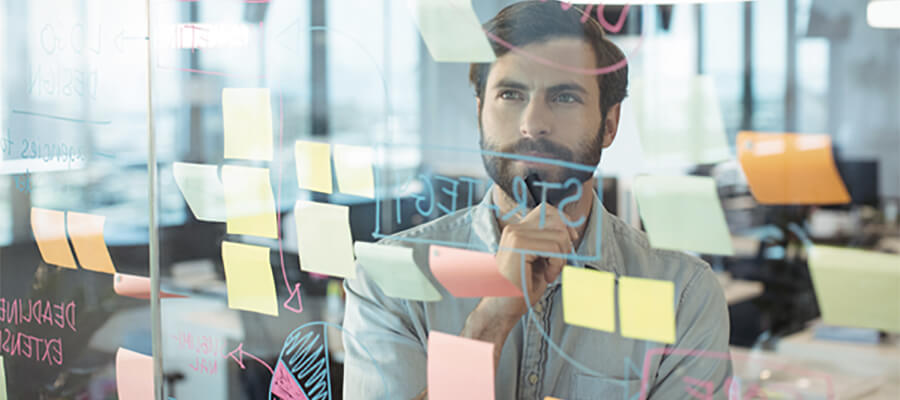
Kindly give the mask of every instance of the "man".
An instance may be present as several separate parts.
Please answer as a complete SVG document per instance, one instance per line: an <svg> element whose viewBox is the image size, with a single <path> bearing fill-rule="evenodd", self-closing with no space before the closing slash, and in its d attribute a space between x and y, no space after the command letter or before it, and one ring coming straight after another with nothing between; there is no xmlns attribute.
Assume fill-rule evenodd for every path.
<svg viewBox="0 0 900 400"><path fill-rule="evenodd" d="M605 38L598 22L593 17L581 23L582 9L559 3L531 1L510 5L485 25L497 58L492 64L472 64L469 78L475 88L484 164L494 183L481 203L396 235L428 241L461 242L493 252L500 272L526 293L535 314L529 316L526 301L518 297L455 298L443 289L441 302L416 302L388 297L358 268L358 279L346 281L347 305L344 323L346 351L344 393L347 399L406 399L427 397L426 376L428 333L436 331L494 343L496 399L543 399L546 395L564 399L628 399L642 392L651 399L689 398L691 393L725 397L731 365L728 355L729 320L722 290L707 264L684 253L652 249L644 235L606 212L600 203L591 173L557 165L497 156L502 153L598 166L602 149L610 146L615 137L627 84L627 67L603 74L576 73L610 66L624 59L622 51ZM564 265L616 273L616 277L640 277L673 282L676 331L675 344L652 342L564 323L559 275ZM580 258L600 258L587 263L555 257L522 256L515 248L565 254L575 250ZM427 246L388 239L385 244L413 247L417 263L434 282L427 267ZM581 185L555 186L556 190L536 190L537 182L565 183L575 178ZM523 184L528 189L527 213L520 212ZM596 249L597 232L602 232L602 248ZM525 283L520 277L524 257ZM686 382L696 383L698 388L686 388ZM543 330L555 346L545 340Z"/></svg>

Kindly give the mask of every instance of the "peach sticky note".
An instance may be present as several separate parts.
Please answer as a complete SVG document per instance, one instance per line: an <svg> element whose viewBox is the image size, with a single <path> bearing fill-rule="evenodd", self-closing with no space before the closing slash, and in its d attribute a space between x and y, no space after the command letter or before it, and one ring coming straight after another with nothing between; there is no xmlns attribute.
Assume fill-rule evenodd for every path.
<svg viewBox="0 0 900 400"><path fill-rule="evenodd" d="M222 170L222 180L224 185L226 212L227 216L226 227L227 233L259 236L271 238L278 238L274 196L270 182L269 168L260 168L225 165Z"/></svg>
<svg viewBox="0 0 900 400"><path fill-rule="evenodd" d="M31 224L34 236L43 260L48 264L74 269L77 269L74 258L67 239L65 231L65 213L61 211L50 210L34 207L31 211Z"/></svg>
<svg viewBox="0 0 900 400"><path fill-rule="evenodd" d="M891 254L855 249L814 245L809 254L809 264L812 280L822 317L825 323L834 325L878 329L900 334L900 256Z"/></svg>
<svg viewBox="0 0 900 400"><path fill-rule="evenodd" d="M615 332L615 308L614 295L615 275L610 272L565 266L563 269L561 282L562 286L563 315L566 323L579 326L610 332Z"/></svg>
<svg viewBox="0 0 900 400"><path fill-rule="evenodd" d="M754 197L760 204L842 204L850 202L851 198L837 169L832 154L832 144L830 136L821 134L765 133L743 131L737 135L737 150L740 163Z"/></svg>
<svg viewBox="0 0 900 400"><path fill-rule="evenodd" d="M354 246L358 264L365 270L367 275L377 284L386 295L393 297L421 301L438 301L443 297L423 273L414 261L412 248L356 241Z"/></svg>
<svg viewBox="0 0 900 400"><path fill-rule="evenodd" d="M270 97L270 92L268 88L225 88L222 92L222 106L224 129L224 158L271 161L273 157L272 115Z"/></svg>
<svg viewBox="0 0 900 400"><path fill-rule="evenodd" d="M69 211L67 215L67 230L79 262L82 268L89 270L111 274L115 274L115 268L106 245L103 232L105 216L87 214Z"/></svg>
<svg viewBox="0 0 900 400"><path fill-rule="evenodd" d="M224 189L218 175L218 168L214 165L175 162L172 167L175 181L193 215L200 221L213 222L226 222L224 203Z"/></svg>
<svg viewBox="0 0 900 400"><path fill-rule="evenodd" d="M618 297L619 301L619 313L621 332L622 336L671 344L675 342L674 284L669 281L624 276L619 279Z"/></svg>
<svg viewBox="0 0 900 400"><path fill-rule="evenodd" d="M339 190L342 193L370 198L374 198L374 183L373 166L374 154L373 149L369 147L342 145L334 145L334 154L335 174L337 179Z"/></svg>
<svg viewBox="0 0 900 400"><path fill-rule="evenodd" d="M141 299L150 299L151 295L151 283L149 278L128 274L116 273L113 278L114 284L114 291L117 295ZM160 298L185 298L185 296L169 293L164 291L160 291Z"/></svg>
<svg viewBox="0 0 900 400"><path fill-rule="evenodd" d="M429 333L427 355L427 376L428 398L432 400L486 399L494 399L494 378L493 343L465 338L432 330Z"/></svg>
<svg viewBox="0 0 900 400"><path fill-rule="evenodd" d="M304 271L344 278L356 278L352 239L349 222L349 207L338 205L304 201L298 201L295 205L295 216L300 264L300 268Z"/></svg>
<svg viewBox="0 0 900 400"><path fill-rule="evenodd" d="M730 234L717 192L714 179L706 177L688 176L640 176L634 179L633 189L637 202L640 215L649 237L650 244L655 248L693 251L707 254L734 255Z"/></svg>
<svg viewBox="0 0 900 400"><path fill-rule="evenodd" d="M495 60L495 55L491 47L472 6L472 0L407 0L410 11L432 58L438 62L491 62Z"/></svg>
<svg viewBox="0 0 900 400"><path fill-rule="evenodd" d="M115 360L117 392L119 400L155 400L153 383L154 375L152 357L139 353L134 352L120 347L117 351Z"/></svg>
<svg viewBox="0 0 900 400"><path fill-rule="evenodd" d="M297 180L299 188L309 190L326 193L332 193L332 172L331 165L330 144L305 141L297 141L295 144L295 158L297 174Z"/></svg>
<svg viewBox="0 0 900 400"><path fill-rule="evenodd" d="M522 296L521 290L515 285L500 274L493 254L469 250L435 245L431 245L429 251L429 264L433 274L444 287L455 297L517 297Z"/></svg>
<svg viewBox="0 0 900 400"><path fill-rule="evenodd" d="M270 249L265 247L222 241L222 257L224 266L229 308L256 312L270 315L278 316L278 305L273 273L270 261Z"/></svg>

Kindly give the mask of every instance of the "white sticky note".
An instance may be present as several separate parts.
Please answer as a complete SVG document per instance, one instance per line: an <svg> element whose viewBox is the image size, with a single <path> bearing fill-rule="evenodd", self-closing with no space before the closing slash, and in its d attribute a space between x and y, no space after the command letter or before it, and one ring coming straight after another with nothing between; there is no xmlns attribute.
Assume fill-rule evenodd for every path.
<svg viewBox="0 0 900 400"><path fill-rule="evenodd" d="M225 88L222 92L222 107L224 127L224 158L271 161L273 156L272 115L270 97L270 92L268 88Z"/></svg>
<svg viewBox="0 0 900 400"><path fill-rule="evenodd" d="M706 254L733 255L732 241L721 205L719 201L714 179L706 177L688 176L640 176L634 179L633 187L640 215L646 229L651 244L654 248L692 251Z"/></svg>
<svg viewBox="0 0 900 400"><path fill-rule="evenodd" d="M471 0L408 0L408 7L433 59L438 62L493 62L496 57L472 7Z"/></svg>
<svg viewBox="0 0 900 400"><path fill-rule="evenodd" d="M374 198L374 177L373 165L374 153L372 148L359 146L341 145L338 144L334 146L334 156L335 172L340 192L368 198Z"/></svg>
<svg viewBox="0 0 900 400"><path fill-rule="evenodd" d="M227 216L226 225L227 233L259 236L271 238L278 238L277 224L274 197L270 181L268 168L260 168L225 165L222 170L222 180L224 185L226 212Z"/></svg>
<svg viewBox="0 0 900 400"><path fill-rule="evenodd" d="M341 205L303 201L298 201L294 208L297 232L298 250L301 270L311 272L343 278L356 278L353 252L352 238L349 222L349 208Z"/></svg>
<svg viewBox="0 0 900 400"><path fill-rule="evenodd" d="M381 289L385 294L392 297L421 301L438 301L443 297L423 273L414 261L412 248L356 241L354 246L358 264L364 269L366 273Z"/></svg>
<svg viewBox="0 0 900 400"><path fill-rule="evenodd" d="M224 203L224 190L218 176L217 166L211 165L176 162L173 165L173 174L177 185L195 218L200 221L213 222L226 222Z"/></svg>

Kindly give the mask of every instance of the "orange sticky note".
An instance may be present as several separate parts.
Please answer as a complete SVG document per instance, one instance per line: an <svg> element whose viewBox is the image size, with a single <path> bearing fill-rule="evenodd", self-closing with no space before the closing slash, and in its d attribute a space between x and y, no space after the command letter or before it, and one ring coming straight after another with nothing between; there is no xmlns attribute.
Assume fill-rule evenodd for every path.
<svg viewBox="0 0 900 400"><path fill-rule="evenodd" d="M622 336L627 337L671 344L675 342L676 333L674 307L674 284L668 281L624 276L619 279L619 313L621 332Z"/></svg>
<svg viewBox="0 0 900 400"><path fill-rule="evenodd" d="M610 332L615 332L615 310L614 295L615 275L610 272L565 266L563 269L561 282L562 288L563 313L564 319L567 324L580 326Z"/></svg>
<svg viewBox="0 0 900 400"><path fill-rule="evenodd" d="M428 398L432 400L486 399L494 399L494 386L493 343L470 339L435 331L430 331L428 339L427 362L427 374Z"/></svg>
<svg viewBox="0 0 900 400"><path fill-rule="evenodd" d="M77 269L74 258L67 239L65 231L65 213L61 211L50 210L34 207L31 211L31 224L34 236L43 260L48 264L55 265L67 268Z"/></svg>
<svg viewBox="0 0 900 400"><path fill-rule="evenodd" d="M500 274L493 254L463 249L432 245L429 251L429 265L434 275L443 286L455 297L521 297L522 293L519 288Z"/></svg>
<svg viewBox="0 0 900 400"><path fill-rule="evenodd" d="M79 262L82 268L89 270L111 274L115 275L116 271L105 242L103 231L105 216L94 215L75 212L67 212L67 230Z"/></svg>
<svg viewBox="0 0 900 400"><path fill-rule="evenodd" d="M256 312L270 315L278 316L278 303L273 274L270 262L270 249L266 247L222 241L222 257L224 266L229 308Z"/></svg>
<svg viewBox="0 0 900 400"><path fill-rule="evenodd" d="M119 348L116 354L116 363L115 361L117 392L119 400L155 400L153 379L154 377L153 368L153 361L152 357L125 349Z"/></svg>
<svg viewBox="0 0 900 400"><path fill-rule="evenodd" d="M844 204L850 202L851 198L837 169L832 154L832 142L830 136L821 134L763 133L743 131L737 135L737 147L738 157L754 198L761 204Z"/></svg>
<svg viewBox="0 0 900 400"><path fill-rule="evenodd" d="M150 299L151 288L150 279L146 277L137 276L128 274L116 273L113 278L114 280L114 291L117 295L141 299ZM169 293L164 291L160 291L160 298L185 298L185 296Z"/></svg>

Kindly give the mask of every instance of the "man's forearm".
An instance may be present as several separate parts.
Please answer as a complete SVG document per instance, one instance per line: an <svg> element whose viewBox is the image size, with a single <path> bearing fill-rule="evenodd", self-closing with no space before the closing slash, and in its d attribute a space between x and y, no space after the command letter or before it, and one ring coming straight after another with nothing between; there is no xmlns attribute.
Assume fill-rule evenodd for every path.
<svg viewBox="0 0 900 400"><path fill-rule="evenodd" d="M513 328L518 320L518 318L504 317L499 317L490 312L491 308L490 302L495 299L485 298L479 304L469 315L460 336L492 343L494 344L494 364L495 370L498 365L503 346L510 332Z"/></svg>

